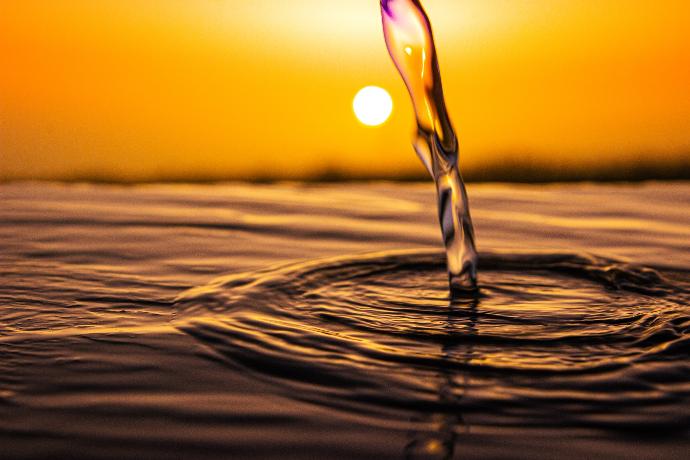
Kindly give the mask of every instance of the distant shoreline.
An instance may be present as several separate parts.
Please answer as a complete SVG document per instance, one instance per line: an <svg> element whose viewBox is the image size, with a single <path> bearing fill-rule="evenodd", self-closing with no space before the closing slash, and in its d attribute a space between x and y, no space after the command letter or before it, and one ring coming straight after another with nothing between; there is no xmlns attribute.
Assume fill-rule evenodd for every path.
<svg viewBox="0 0 690 460"><path fill-rule="evenodd" d="M590 182L607 183L658 181L690 181L690 154L688 159L659 162L643 160L624 161L619 164L614 163L589 167L582 165L569 166L554 164L533 163L528 161L505 161L465 168L462 175L467 183L488 183L493 182L529 184ZM363 173L347 171L336 167L330 167L315 171L307 171L303 174L289 175L255 173L251 174L225 173L220 172L180 174L170 173L160 173L142 174L135 177L99 172L77 172L67 175L13 175L0 173L0 183L35 181L49 182L81 183L130 184L171 183L217 183L234 182L257 183L293 182L316 183L337 183L382 181L401 182L425 182L430 179L421 166L417 169L409 171L397 171L390 173Z"/></svg>

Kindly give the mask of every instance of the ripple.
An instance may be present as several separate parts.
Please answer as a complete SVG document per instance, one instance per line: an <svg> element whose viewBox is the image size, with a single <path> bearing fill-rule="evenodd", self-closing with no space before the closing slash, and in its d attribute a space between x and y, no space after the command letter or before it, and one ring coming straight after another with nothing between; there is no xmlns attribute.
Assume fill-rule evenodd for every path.
<svg viewBox="0 0 690 460"><path fill-rule="evenodd" d="M503 421L516 407L535 414L567 404L577 404L595 411L599 405L619 401L666 404L676 391L687 392L687 382L676 382L678 389L659 378L662 366L655 372L641 372L657 364L666 364L688 354L688 316L680 291L656 271L592 256L565 254L482 254L481 261L480 295L471 299L449 299L442 253L417 250L318 260L221 278L208 285L188 291L178 298L175 325L204 344L214 357L274 383L289 396L347 410L390 410L404 408L426 412L468 410L503 413ZM591 424L590 416L571 420Z"/></svg>

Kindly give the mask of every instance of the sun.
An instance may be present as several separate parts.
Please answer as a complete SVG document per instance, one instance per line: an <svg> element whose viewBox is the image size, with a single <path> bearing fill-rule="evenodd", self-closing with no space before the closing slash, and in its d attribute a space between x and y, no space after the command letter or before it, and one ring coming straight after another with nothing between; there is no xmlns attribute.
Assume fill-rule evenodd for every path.
<svg viewBox="0 0 690 460"><path fill-rule="evenodd" d="M353 110L358 120L365 125L370 126L377 126L382 124L390 117L393 107L393 102L391 96L385 89L375 86L367 86L358 91L353 101Z"/></svg>

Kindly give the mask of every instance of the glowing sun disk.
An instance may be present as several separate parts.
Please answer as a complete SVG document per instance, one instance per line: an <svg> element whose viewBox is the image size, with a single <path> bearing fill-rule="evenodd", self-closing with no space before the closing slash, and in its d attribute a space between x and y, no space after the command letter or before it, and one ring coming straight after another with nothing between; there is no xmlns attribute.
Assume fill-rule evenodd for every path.
<svg viewBox="0 0 690 460"><path fill-rule="evenodd" d="M353 102L353 107L355 115L360 122L368 126L377 126L383 124L391 115L393 107L393 102L391 96L385 89L374 86L368 86L361 89L356 95Z"/></svg>

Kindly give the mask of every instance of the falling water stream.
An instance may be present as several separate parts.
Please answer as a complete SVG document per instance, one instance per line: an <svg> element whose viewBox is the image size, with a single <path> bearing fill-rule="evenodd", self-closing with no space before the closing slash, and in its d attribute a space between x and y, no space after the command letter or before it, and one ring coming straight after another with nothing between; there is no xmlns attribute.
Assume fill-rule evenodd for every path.
<svg viewBox="0 0 690 460"><path fill-rule="evenodd" d="M458 140L446 109L438 61L430 22L419 0L381 0L381 9L384 35L389 53L406 85L414 106L417 122L417 134L414 146L418 155L436 183L439 219L446 249L450 288L455 293L475 290L477 281L477 255L467 193L459 170L458 159Z"/></svg>

